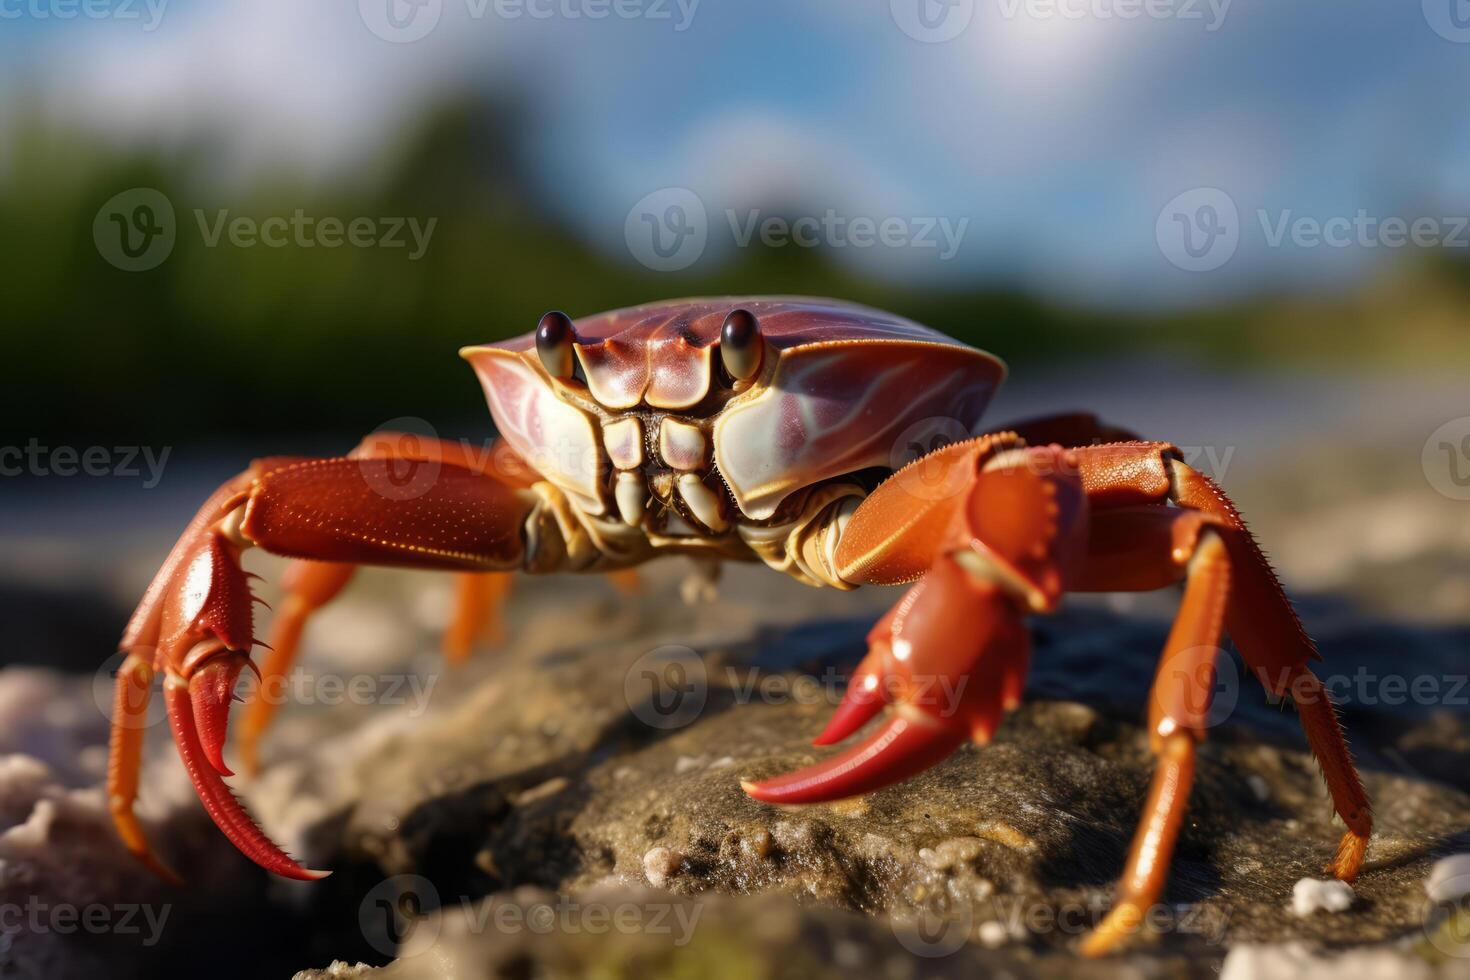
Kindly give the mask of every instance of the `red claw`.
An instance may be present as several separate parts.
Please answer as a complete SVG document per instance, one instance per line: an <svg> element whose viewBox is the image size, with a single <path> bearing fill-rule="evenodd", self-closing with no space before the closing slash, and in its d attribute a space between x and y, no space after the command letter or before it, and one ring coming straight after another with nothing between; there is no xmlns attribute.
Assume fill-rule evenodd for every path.
<svg viewBox="0 0 1470 980"><path fill-rule="evenodd" d="M234 688L240 672L248 665L254 667L247 654L227 651L213 657L193 672L188 683L193 718L205 756L215 770L224 776L234 775L223 760L223 749L226 741L229 708L234 698Z"/></svg>
<svg viewBox="0 0 1470 980"><path fill-rule="evenodd" d="M293 860L265 835L223 781L202 743L195 719L198 700L192 683L171 674L164 683L164 693L169 720L178 751L198 795L212 819L231 842L246 856L265 869L279 875L301 880L320 880L331 872L306 869Z"/></svg>
<svg viewBox="0 0 1470 980"><path fill-rule="evenodd" d="M755 799L775 804L800 804L824 802L864 794L905 779L938 763L954 751L966 739L963 731L944 726L917 711L906 714L895 714L885 725L862 742L840 754L809 767L759 783L741 781L743 790Z"/></svg>
<svg viewBox="0 0 1470 980"><path fill-rule="evenodd" d="M881 667L882 659L877 650L868 654L856 669L850 679L842 700L823 731L811 744L818 746L826 746L842 741L857 731L881 711L885 703Z"/></svg>
<svg viewBox="0 0 1470 980"><path fill-rule="evenodd" d="M866 793L900 781L939 763L966 740L986 743L1006 711L1020 700L1030 645L1021 623L1022 609L996 585L975 576L946 555L878 623L869 636L870 651L857 668L841 704L814 744L828 745L850 736L891 703L889 720L859 744L807 768L763 782L741 784L749 795L764 802L788 804L818 803Z"/></svg>

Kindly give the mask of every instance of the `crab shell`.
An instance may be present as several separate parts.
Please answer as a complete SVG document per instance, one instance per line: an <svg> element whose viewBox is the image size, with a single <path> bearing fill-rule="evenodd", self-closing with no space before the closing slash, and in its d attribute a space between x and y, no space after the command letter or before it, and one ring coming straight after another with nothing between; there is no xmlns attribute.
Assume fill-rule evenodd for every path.
<svg viewBox="0 0 1470 980"><path fill-rule="evenodd" d="M612 452L645 460L644 446L617 446L621 431L642 431L621 420L672 418L708 438L714 465L742 514L751 521L767 521L791 493L833 478L876 467L888 469L913 457L900 455L935 431L970 433L1007 369L999 359L909 320L868 307L828 299L727 297L675 300L612 311L575 320L575 352L586 380L554 378L544 369L536 351L534 332L501 342L462 349L484 386L491 414L502 436L534 469L592 515L608 512ZM738 307L756 315L765 347L760 370L750 382L732 384L721 368L718 347L724 317Z"/></svg>

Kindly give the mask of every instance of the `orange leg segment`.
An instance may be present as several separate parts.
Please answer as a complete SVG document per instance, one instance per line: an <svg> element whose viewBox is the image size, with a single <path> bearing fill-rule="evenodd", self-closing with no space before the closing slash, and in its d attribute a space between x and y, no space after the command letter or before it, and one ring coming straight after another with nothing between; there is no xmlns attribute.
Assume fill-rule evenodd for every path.
<svg viewBox="0 0 1470 980"><path fill-rule="evenodd" d="M1350 827L1330 870L1348 881L1357 872L1372 825L1367 802L1330 703L1306 665L1317 655L1271 569L1229 499L1214 484L1179 461L1177 449L1165 443L1126 442L1065 449L1060 445L1027 448L1015 433L1002 433L943 448L885 481L853 514L834 557L841 577L855 584L915 584L869 636L869 652L818 744L839 742L888 707L889 719L858 745L805 769L744 787L753 797L774 803L811 803L874 790L934 764L966 737L985 742L1003 710L1018 701L1025 666L1024 613L1050 611L1065 591L1155 589L1184 579L1186 590L1151 690L1149 733L1158 766L1113 911L1081 947L1085 955L1103 955L1137 929L1162 891L1192 785L1196 745L1206 732L1220 639L1229 630L1252 669L1277 693L1292 692L1339 813ZM933 712L918 700L922 680L938 677L955 686L974 680L952 712ZM1043 419L1026 430L1077 439L1089 426Z"/></svg>
<svg viewBox="0 0 1470 980"><path fill-rule="evenodd" d="M1108 505L1170 502L1208 516L1226 545L1231 561L1231 599L1226 616L1226 629L1263 685L1276 696L1292 696L1310 746L1323 772L1335 810L1348 828L1327 871L1343 881L1354 881L1364 859L1372 825L1370 802L1353 762L1339 720L1329 698L1308 665L1321 656L1307 634L1278 579L1233 502L1215 482L1181 462L1172 447L1156 442L1088 448L1077 452L1082 477L1090 498Z"/></svg>
<svg viewBox="0 0 1470 980"><path fill-rule="evenodd" d="M367 563L459 571L501 571L520 567L524 559L523 528L538 500L535 495L451 462L438 461L432 479L404 494L393 458L345 458L324 460L264 459L214 493L188 527L151 586L124 633L123 648L129 655L119 676L109 776L110 805L115 823L128 848L150 865L157 866L131 810L137 787L141 735L128 726L141 717L143 681L161 673L174 741L203 804L222 831L250 858L274 873L301 878L320 877L287 857L258 828L222 781L230 773L223 756L228 712L239 671L255 667L248 654L255 645L253 598L239 554L253 545L281 555L330 563L296 574L292 594L300 602L286 617L299 619L343 585L352 565Z"/></svg>
<svg viewBox="0 0 1470 980"><path fill-rule="evenodd" d="M492 572L481 573L469 572L456 575L456 595L454 616L444 636L443 647L446 658L451 665L458 665L468 659L476 641L489 632L493 642L500 642L503 636L500 612L513 584L512 573Z"/></svg>
<svg viewBox="0 0 1470 980"><path fill-rule="evenodd" d="M259 771L259 741L281 705L287 676L294 665L303 631L311 614L336 596L350 581L357 568L350 563L303 561L292 562L282 579L286 596L281 608L274 616L265 658L260 667L259 683L254 696L248 700L238 734L240 756L245 772L252 776Z"/></svg>

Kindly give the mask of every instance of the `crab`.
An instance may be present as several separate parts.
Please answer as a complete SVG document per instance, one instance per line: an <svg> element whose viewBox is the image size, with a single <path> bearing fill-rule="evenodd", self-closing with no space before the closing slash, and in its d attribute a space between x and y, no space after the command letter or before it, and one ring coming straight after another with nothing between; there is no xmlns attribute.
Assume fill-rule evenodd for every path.
<svg viewBox="0 0 1470 980"><path fill-rule="evenodd" d="M1080 948L1095 956L1124 944L1162 893L1206 728L1216 660L1227 631L1269 693L1293 700L1346 832L1327 872L1349 882L1359 873L1371 831L1370 806L1330 700L1309 666L1319 655L1231 499L1169 443L1140 440L1083 412L1050 416L983 433L979 417L1007 371L1000 359L909 320L866 307L817 298L729 298L668 301L573 320L548 312L529 335L460 351L479 377L500 437L485 449L421 438L371 438L343 458L261 458L211 495L182 534L129 621L121 645L108 779L111 814L125 846L163 877L178 878L151 850L135 812L147 701L158 674L177 751L209 816L242 853L271 872L300 880L324 877L287 856L252 820L224 782L227 715L242 669L277 679L289 670L308 618L341 591L360 564L456 571L461 585L446 648L461 657L492 617L513 572L618 573L662 555L689 555L705 564L755 560L812 587L903 586L904 594L868 635L868 649L816 746L836 745L883 716L856 744L793 773L741 784L750 797L769 804L817 804L875 791L937 764L966 742L985 744L1022 697L1029 657L1026 617L1053 611L1066 592L1183 589L1149 698L1148 738L1157 768L1112 908ZM255 665L254 597L240 555L254 546L293 559L264 665ZM245 710L241 754L250 770L275 702L257 697Z"/></svg>

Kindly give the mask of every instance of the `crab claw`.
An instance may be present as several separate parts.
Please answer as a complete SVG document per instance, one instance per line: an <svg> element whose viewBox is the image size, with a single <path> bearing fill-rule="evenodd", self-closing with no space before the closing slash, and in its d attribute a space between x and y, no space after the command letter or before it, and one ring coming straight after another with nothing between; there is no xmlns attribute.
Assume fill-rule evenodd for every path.
<svg viewBox="0 0 1470 980"><path fill-rule="evenodd" d="M842 700L822 732L811 744L817 746L832 745L845 739L860 729L883 709L885 702L881 651L875 648L870 650L850 678ZM886 628L893 613L889 613L873 631ZM873 644L873 634L868 639Z"/></svg>
<svg viewBox="0 0 1470 980"><path fill-rule="evenodd" d="M215 770L223 776L234 775L223 760L223 750L226 740L229 708L234 696L235 685L241 671L247 666L256 669L248 655L237 651L223 650L211 656L189 675L188 686L194 723L205 756Z"/></svg>
<svg viewBox="0 0 1470 980"><path fill-rule="evenodd" d="M255 669L248 652L253 645L253 601L248 577L240 567L241 542L231 519L239 507L234 497L224 497L217 509L213 500L206 510L209 520L196 521L160 573L126 640L136 648L156 643L156 653L149 659L135 653L119 682L119 715L114 724L115 762L109 778L115 820L121 830L133 829L132 801L136 793L142 739L131 734L146 704L146 686L136 706L123 684L141 685L156 669L164 675L163 691L174 742L199 798L218 827L248 858L275 874L306 880L322 878L326 873L302 868L263 833L222 780L232 774L223 759L230 706L237 678L245 667ZM159 865L139 833L123 835L131 850L152 867Z"/></svg>
<svg viewBox="0 0 1470 980"><path fill-rule="evenodd" d="M1021 624L1022 610L993 583L971 574L952 558L944 555L877 625L869 636L870 651L855 672L844 699L815 744L826 745L847 737L889 705L888 721L859 744L805 769L761 782L742 782L742 788L754 798L771 803L817 803L863 794L902 780L939 763L967 739L986 743L997 726L1004 711L1018 703L1028 662L1029 641Z"/></svg>
<svg viewBox="0 0 1470 980"><path fill-rule="evenodd" d="M902 780L942 761L963 742L965 733L942 725L918 712L894 714L881 728L859 744L821 763L759 783L742 781L742 789L755 799L774 804L799 804L823 802L864 794Z"/></svg>
<svg viewBox="0 0 1470 980"><path fill-rule="evenodd" d="M270 872L299 880L319 880L331 873L304 868L282 851L257 825L221 778L218 763L211 758L203 743L196 717L202 699L207 711L213 710L213 690L219 682L219 674L207 675L202 686L195 688L195 681L172 674L164 681L164 696L175 744L198 796L212 819L229 840L247 857ZM223 710L217 716L205 715L212 723L216 718L223 729ZM201 698L198 693L206 688L210 691Z"/></svg>

